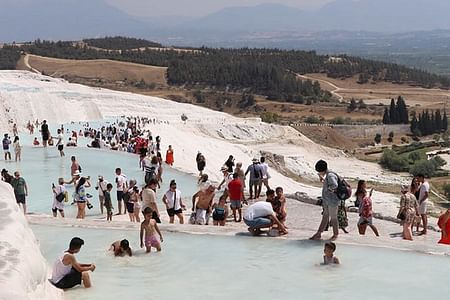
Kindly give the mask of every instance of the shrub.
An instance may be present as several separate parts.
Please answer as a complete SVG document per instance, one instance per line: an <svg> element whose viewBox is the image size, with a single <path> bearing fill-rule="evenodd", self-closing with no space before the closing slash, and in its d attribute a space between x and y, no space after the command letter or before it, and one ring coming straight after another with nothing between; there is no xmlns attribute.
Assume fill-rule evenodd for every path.
<svg viewBox="0 0 450 300"><path fill-rule="evenodd" d="M265 112L260 115L262 121L268 123L274 123L278 122L279 118L279 115L275 113L269 112Z"/></svg>
<svg viewBox="0 0 450 300"><path fill-rule="evenodd" d="M309 116L305 119L305 123L317 124L321 122L320 121L318 117L314 116Z"/></svg>
<svg viewBox="0 0 450 300"><path fill-rule="evenodd" d="M381 142L381 138L382 138L381 134L377 133L374 139L374 140L376 144L380 144Z"/></svg>
<svg viewBox="0 0 450 300"><path fill-rule="evenodd" d="M422 157L421 153L417 151L413 151L415 152L411 152L408 156L408 159L413 162L423 159L425 158L423 157Z"/></svg>
<svg viewBox="0 0 450 300"><path fill-rule="evenodd" d="M446 165L448 163L443 159L441 158L443 157L437 156L430 160L434 163L434 164L436 168L437 169L438 169Z"/></svg>
<svg viewBox="0 0 450 300"><path fill-rule="evenodd" d="M443 186L443 190L445 195L447 198L448 199L450 200L450 184L444 184Z"/></svg>
<svg viewBox="0 0 450 300"><path fill-rule="evenodd" d="M331 120L330 121L331 124L336 124L340 125L345 124L345 121L343 117L339 116L337 117L336 117Z"/></svg>
<svg viewBox="0 0 450 300"><path fill-rule="evenodd" d="M380 161L380 163L383 167L392 171L407 171L409 167L409 162L405 158L400 156L392 150L388 149L384 151Z"/></svg>
<svg viewBox="0 0 450 300"><path fill-rule="evenodd" d="M422 174L426 176L431 177L435 174L436 170L436 168L435 163L431 160L421 160L419 161L418 161L411 167L409 172L414 176L417 176L418 174Z"/></svg>

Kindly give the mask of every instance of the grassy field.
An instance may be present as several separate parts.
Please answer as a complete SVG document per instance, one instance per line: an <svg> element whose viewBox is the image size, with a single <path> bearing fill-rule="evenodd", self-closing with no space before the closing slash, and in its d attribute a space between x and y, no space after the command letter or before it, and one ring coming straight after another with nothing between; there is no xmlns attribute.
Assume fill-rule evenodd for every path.
<svg viewBox="0 0 450 300"><path fill-rule="evenodd" d="M75 60L48 58L34 55L29 55L29 64L34 68L44 73L53 77L76 77L88 79L99 79L107 81L116 82L126 80L132 82L139 82L142 78L147 84L151 83L163 86L167 86L166 77L166 72L167 68L142 65L138 64L101 59L97 60ZM20 62L18 67L27 69L23 62Z"/></svg>

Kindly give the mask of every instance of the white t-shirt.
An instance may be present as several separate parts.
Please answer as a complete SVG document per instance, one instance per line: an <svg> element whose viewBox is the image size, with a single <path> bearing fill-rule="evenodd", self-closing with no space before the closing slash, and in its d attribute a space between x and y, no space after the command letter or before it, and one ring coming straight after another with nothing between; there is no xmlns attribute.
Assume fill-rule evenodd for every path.
<svg viewBox="0 0 450 300"><path fill-rule="evenodd" d="M419 204L420 202L423 198L425 194L425 192L429 192L430 186L429 188L429 184L426 180L420 187L420 192L418 202L419 200ZM425 200L429 199L427 198L425 199L423 200Z"/></svg>
<svg viewBox="0 0 450 300"><path fill-rule="evenodd" d="M168 190L165 195L167 199L169 208L173 208L176 210L182 209L181 208L181 193L177 188L175 192L175 194L172 190ZM175 204L174 206L174 202L175 200Z"/></svg>
<svg viewBox="0 0 450 300"><path fill-rule="evenodd" d="M268 169L269 167L267 163L261 163L260 166L263 180L264 179L269 179L270 177L269 172L268 174Z"/></svg>
<svg viewBox="0 0 450 300"><path fill-rule="evenodd" d="M146 210L145 209L145 208L150 207L151 203L156 203L156 195L154 191L152 189L148 188L144 188L142 191L142 211Z"/></svg>
<svg viewBox="0 0 450 300"><path fill-rule="evenodd" d="M56 146L63 145L64 145L64 136L61 132L59 135L58 133L57 139L58 137L58 141L56 145Z"/></svg>
<svg viewBox="0 0 450 300"><path fill-rule="evenodd" d="M122 174L117 176L116 175L116 179L117 191L124 191L125 185L127 181L126 175Z"/></svg>
<svg viewBox="0 0 450 300"><path fill-rule="evenodd" d="M264 201L260 201L255 203L248 207L244 215L244 219L249 220L247 221L252 221L257 218L262 217L266 217L274 214L273 208L271 203Z"/></svg>

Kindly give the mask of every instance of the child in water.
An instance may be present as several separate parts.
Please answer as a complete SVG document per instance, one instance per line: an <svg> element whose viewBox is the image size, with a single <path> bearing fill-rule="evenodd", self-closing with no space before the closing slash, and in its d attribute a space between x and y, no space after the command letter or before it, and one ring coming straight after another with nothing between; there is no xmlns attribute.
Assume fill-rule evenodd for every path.
<svg viewBox="0 0 450 300"><path fill-rule="evenodd" d="M161 251L161 242L163 242L163 238L155 220L152 217L152 209L148 206L144 211L144 220L141 224L140 234L140 238L141 248L145 247L144 246L144 233L145 235L145 241L146 253L151 252L152 247L156 248L158 252Z"/></svg>
<svg viewBox="0 0 450 300"><path fill-rule="evenodd" d="M123 256L127 255L131 257L132 256L132 252L130 247L129 245L129 241L125 239L124 239L120 241L116 241L113 243L112 244L110 248L110 251L113 251L115 256Z"/></svg>
<svg viewBox="0 0 450 300"><path fill-rule="evenodd" d="M324 253L323 260L324 258L323 265L337 264L341 264L340 263L339 259L335 256L334 255L335 249L336 251L336 247L335 243L331 242L327 242L324 246Z"/></svg>

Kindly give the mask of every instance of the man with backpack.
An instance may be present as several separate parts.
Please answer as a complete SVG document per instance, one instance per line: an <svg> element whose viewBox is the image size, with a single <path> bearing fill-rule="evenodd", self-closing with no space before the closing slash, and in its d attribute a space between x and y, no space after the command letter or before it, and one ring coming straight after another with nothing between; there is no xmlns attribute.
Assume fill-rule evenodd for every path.
<svg viewBox="0 0 450 300"><path fill-rule="evenodd" d="M249 165L246 171L245 175L246 177L248 173L250 173L249 184L249 193L250 195L249 200L253 199L253 194L255 199L259 198L261 190L260 181L261 183L262 177L262 171L257 158L254 158L251 165Z"/></svg>
<svg viewBox="0 0 450 300"><path fill-rule="evenodd" d="M11 141L8 135L9 134L4 134L4 139L3 137L2 143L4 154L5 161L9 160L7 159L11 160L11 156L10 147Z"/></svg>
<svg viewBox="0 0 450 300"><path fill-rule="evenodd" d="M338 207L342 200L348 199L348 190L349 186L335 173L329 170L326 161L320 160L315 164L315 169L318 173L320 180L323 184L322 193L322 199L323 213L321 222L317 232L309 239L314 240L320 240L322 232L327 228L329 220L333 230L333 235L329 240L336 240L339 232L338 221Z"/></svg>

